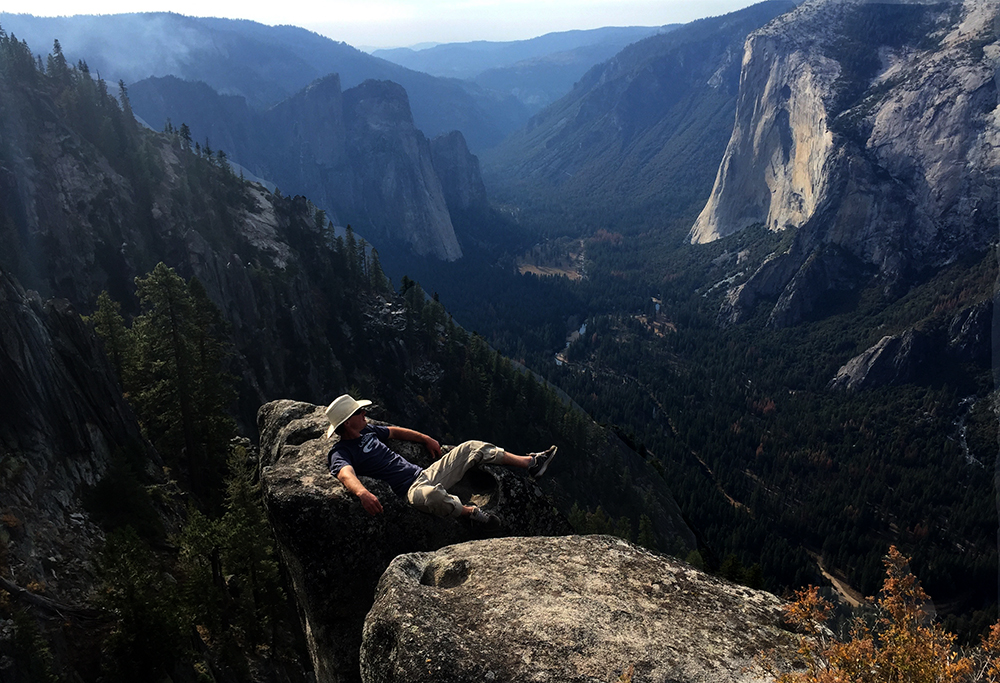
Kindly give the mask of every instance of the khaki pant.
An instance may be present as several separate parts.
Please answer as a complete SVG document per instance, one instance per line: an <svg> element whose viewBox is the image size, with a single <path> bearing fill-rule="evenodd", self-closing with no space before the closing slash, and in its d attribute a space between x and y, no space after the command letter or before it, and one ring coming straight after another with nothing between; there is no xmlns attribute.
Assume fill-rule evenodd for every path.
<svg viewBox="0 0 1000 683"><path fill-rule="evenodd" d="M462 479L465 473L475 465L484 464L500 464L504 454L504 449L481 441L467 441L457 446L420 473L408 490L406 499L416 508L440 517L459 517L464 506L459 498L448 493L447 489Z"/></svg>

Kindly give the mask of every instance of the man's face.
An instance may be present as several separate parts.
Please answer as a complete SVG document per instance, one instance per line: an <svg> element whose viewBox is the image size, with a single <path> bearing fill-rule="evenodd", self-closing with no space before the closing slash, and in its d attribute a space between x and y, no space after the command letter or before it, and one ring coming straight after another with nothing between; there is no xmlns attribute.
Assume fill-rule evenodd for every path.
<svg viewBox="0 0 1000 683"><path fill-rule="evenodd" d="M347 421L352 430L359 431L364 428L367 424L365 417L366 415L366 408L361 408L352 415Z"/></svg>

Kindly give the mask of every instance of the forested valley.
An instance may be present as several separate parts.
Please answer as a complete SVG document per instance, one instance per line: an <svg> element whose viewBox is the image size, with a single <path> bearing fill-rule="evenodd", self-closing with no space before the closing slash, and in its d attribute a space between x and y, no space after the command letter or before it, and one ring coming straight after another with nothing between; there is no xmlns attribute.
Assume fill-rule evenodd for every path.
<svg viewBox="0 0 1000 683"><path fill-rule="evenodd" d="M391 269L419 280L467 328L565 391L595 419L618 430L664 474L701 544L700 555L706 566L738 580L761 576L765 587L776 592L828 581L821 576L820 563L864 596L873 595L882 581L885 550L892 541L913 557L914 571L940 606L950 628L976 639L994 614L997 559L993 476L998 428L990 361L964 362L935 359L910 383L856 392L835 391L828 386L841 366L884 337L914 328L930 333L947 327L954 313L974 304L989 305L998 272L994 253L973 253L957 263L915 274L907 292L887 291L873 274L852 291L827 298L805 323L784 329L768 329L765 301L752 321L727 327L717 319L727 280L740 271L740 265L781 249L790 236L755 227L709 245L689 245L684 237L694 215L652 219L624 214L613 223L584 225L550 204L534 226L563 260L582 238L585 256L581 280L518 273L515 255L539 248L525 234L525 211L517 224L500 212L492 214L496 233L511 237L504 251L473 253L461 262L445 265L387 259Z"/></svg>

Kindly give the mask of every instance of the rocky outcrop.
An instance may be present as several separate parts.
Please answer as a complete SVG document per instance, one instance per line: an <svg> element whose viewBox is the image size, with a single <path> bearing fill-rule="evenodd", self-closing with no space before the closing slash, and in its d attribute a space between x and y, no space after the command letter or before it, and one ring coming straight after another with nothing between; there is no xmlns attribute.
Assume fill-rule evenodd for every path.
<svg viewBox="0 0 1000 683"><path fill-rule="evenodd" d="M840 368L829 384L829 388L851 392L918 381L929 371L946 374L950 365L957 363L970 363L989 368L992 357L992 329L994 302L987 300L967 308L952 316L950 320L929 329L911 328L898 335L887 335L874 345L849 361Z"/></svg>
<svg viewBox="0 0 1000 683"><path fill-rule="evenodd" d="M98 483L111 466L113 458L127 455L152 467L160 461L143 436L108 363L93 334L65 300L42 301L36 292L25 292L8 274L0 272L0 409L0 533L5 577L22 587L32 584L47 597L64 603L85 604L96 578L90 557L104 537L82 505L83 493Z"/></svg>
<svg viewBox="0 0 1000 683"><path fill-rule="evenodd" d="M464 520L439 519L413 509L381 482L365 478L364 483L383 503L384 513L375 517L368 516L357 501L327 470L326 457L332 442L324 437L327 425L323 407L291 401L276 401L262 406L259 413L261 477L267 511L295 591L317 680L321 682L359 680L358 655L364 618L370 608L380 575L397 554L432 550L487 535L548 535L569 533L568 523L528 479L499 466L472 470L452 492L502 516L503 522L497 530L474 527ZM422 466L429 464L429 455L413 443L393 442L394 449Z"/></svg>
<svg viewBox="0 0 1000 683"><path fill-rule="evenodd" d="M649 553L616 538L601 536L571 536L560 538L514 538L467 542L432 552L402 555L394 560L379 582L375 603L366 620L361 654L362 680L366 683L448 683L464 681L558 681L568 683L615 680L632 666L634 681L720 682L761 680L761 673L753 667L755 655L771 647L790 657L798 640L780 627L780 599L770 594L727 583L668 557Z"/></svg>
<svg viewBox="0 0 1000 683"><path fill-rule="evenodd" d="M440 179L449 210L453 213L457 211L484 210L488 207L488 199L480 170L478 158L470 152L463 135L458 131L453 131L447 134L435 137L431 142L431 151L434 168Z"/></svg>
<svg viewBox="0 0 1000 683"><path fill-rule="evenodd" d="M441 183L434 169L429 140L414 126L406 92L400 85L387 81L367 81L344 93L345 120L354 174L353 181L356 208L371 224L372 237L407 243L418 255L429 255L452 262L463 255L455 235ZM363 234L370 231L359 225Z"/></svg>
<svg viewBox="0 0 1000 683"><path fill-rule="evenodd" d="M920 366L927 362L930 343L925 336L910 329L899 336L885 336L876 344L844 365L830 383L830 388L852 391L881 386L903 384L912 380Z"/></svg>
<svg viewBox="0 0 1000 683"><path fill-rule="evenodd" d="M1000 52L993 26L1000 8L994 0L967 0L959 6L811 0L751 35L746 45L736 123L710 197L690 233L691 242L710 242L760 222L772 230L797 230L792 246L778 258L772 258L728 297L722 321L732 323L747 319L758 300L793 287L802 292L799 273L816 253L833 244L876 271L888 284L896 284L921 267L943 264L961 254L984 249L996 239L996 169L1000 162L1000 126L997 122L993 61ZM802 318L785 310L772 315L772 325L793 324ZM814 282L811 297L839 287L835 281ZM878 60L860 58L877 47Z"/></svg>

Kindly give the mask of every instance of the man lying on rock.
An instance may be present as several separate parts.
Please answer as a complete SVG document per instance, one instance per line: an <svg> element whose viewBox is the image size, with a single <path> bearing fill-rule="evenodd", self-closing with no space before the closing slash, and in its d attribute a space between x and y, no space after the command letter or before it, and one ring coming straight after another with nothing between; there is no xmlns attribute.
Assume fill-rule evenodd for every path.
<svg viewBox="0 0 1000 683"><path fill-rule="evenodd" d="M366 418L366 407L372 405L370 400L358 401L345 393L333 401L325 411L331 427L327 431L328 438L337 433L341 438L332 448L328 457L330 470L349 491L359 498L364 509L372 516L381 513L383 508L378 498L365 487L358 477L369 476L386 482L397 495L406 497L409 503L418 509L442 517L468 517L473 522L490 523L495 517L476 506L464 505L459 498L448 493L447 489L458 482L471 467L480 464L497 464L523 468L536 478L545 473L558 448L552 445L545 451L522 456L509 453L499 447L480 441L467 441L455 447L442 457L440 443L431 437L411 429L393 426L368 425ZM409 462L385 444L386 438L422 443L437 461L424 470Z"/></svg>

